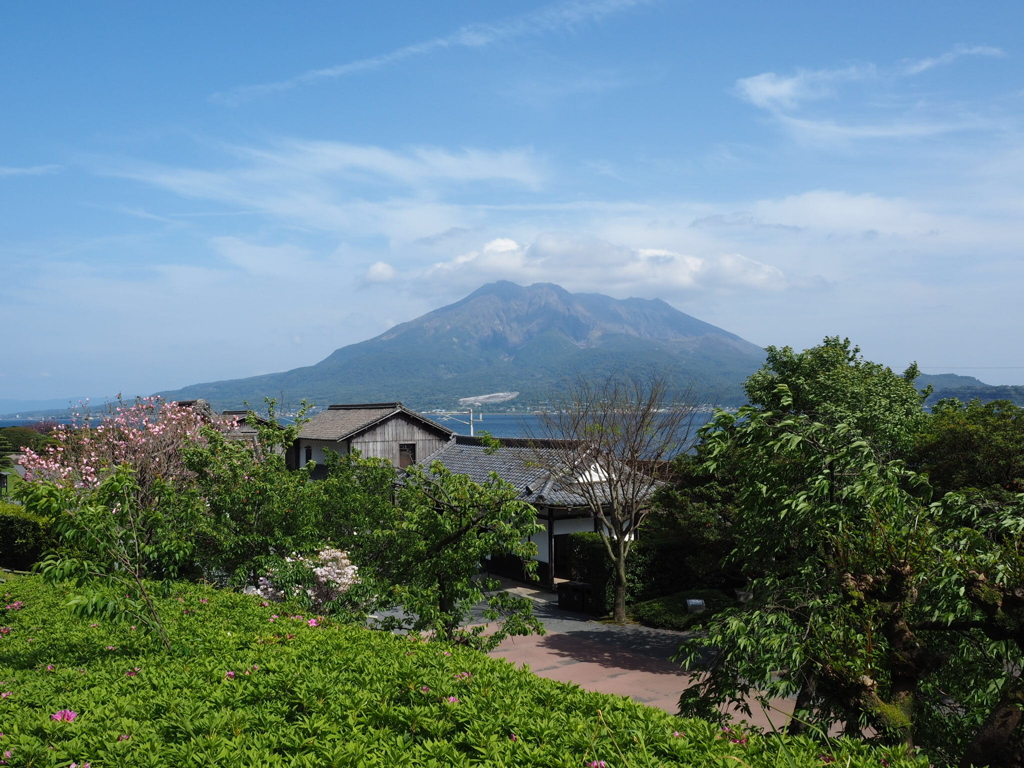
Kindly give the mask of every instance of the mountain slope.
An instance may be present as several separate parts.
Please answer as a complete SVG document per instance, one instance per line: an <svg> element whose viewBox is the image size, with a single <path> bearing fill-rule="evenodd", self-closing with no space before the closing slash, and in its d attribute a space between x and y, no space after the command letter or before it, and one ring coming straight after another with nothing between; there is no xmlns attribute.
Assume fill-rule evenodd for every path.
<svg viewBox="0 0 1024 768"><path fill-rule="evenodd" d="M261 403L264 396L281 397L292 406L304 397L320 406L330 403L401 400L418 409L455 407L459 398L500 391L520 391L520 396L510 404L519 407L539 404L548 398L561 380L578 372L591 377L652 366L672 371L681 389L691 382L700 393L726 405L741 402L740 383L763 362L763 350L738 336L682 313L660 300L633 299L619 300L597 294L572 294L556 285L543 283L525 287L504 281L485 285L462 300L395 327L370 340L340 348L316 365L258 377L194 385L161 395L173 399L207 398L218 408Z"/></svg>

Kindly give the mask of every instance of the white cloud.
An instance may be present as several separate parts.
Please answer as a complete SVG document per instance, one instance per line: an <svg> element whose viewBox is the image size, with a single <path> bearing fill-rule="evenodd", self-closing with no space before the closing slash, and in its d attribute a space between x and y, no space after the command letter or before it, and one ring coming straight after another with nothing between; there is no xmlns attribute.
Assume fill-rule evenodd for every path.
<svg viewBox="0 0 1024 768"><path fill-rule="evenodd" d="M397 271L389 264L383 261L379 261L372 264L366 271L365 278L367 282L376 283L388 282L394 280L397 276Z"/></svg>
<svg viewBox="0 0 1024 768"><path fill-rule="evenodd" d="M508 237L491 240L479 248L435 264L424 275L428 280L468 287L495 280L505 279L521 283L554 282L571 289L605 293L650 295L726 291L745 289L776 291L788 287L788 282L781 270L735 253L724 253L700 257L658 248L635 248L616 244L603 240L558 233L544 233L525 246Z"/></svg>
<svg viewBox="0 0 1024 768"><path fill-rule="evenodd" d="M756 106L773 112L793 109L808 100L816 100L835 96L837 84L865 79L875 74L874 67L852 66L843 69L799 70L793 76L780 76L773 72L768 72L738 80L736 84L736 90L740 97Z"/></svg>
<svg viewBox="0 0 1024 768"><path fill-rule="evenodd" d="M53 164L46 165L24 167L17 167L0 165L0 177L17 176L31 176L53 174L62 171L64 166Z"/></svg>
<svg viewBox="0 0 1024 768"><path fill-rule="evenodd" d="M810 70L799 69L792 76L766 72L737 80L733 90L740 98L765 111L794 137L803 142L815 144L843 144L858 140L915 139L957 132L993 129L998 123L968 109L961 103L955 105L921 99L919 93L906 90L901 83L910 77L965 56L1003 57L1005 52L995 47L959 45L939 56L905 63L898 67L879 68L872 64L859 64L842 68Z"/></svg>
<svg viewBox="0 0 1024 768"><path fill-rule="evenodd" d="M395 240L408 241L475 224L469 208L440 201L441 194L470 185L506 187L512 185L535 191L543 187L547 175L542 163L530 149L487 150L468 148L455 151L434 147L415 147L400 151L337 142L286 140L267 147L232 147L230 152L242 162L231 168L207 170L131 162L107 162L100 172L128 178L169 191L185 198L206 200L261 213L281 223L352 236L386 236Z"/></svg>
<svg viewBox="0 0 1024 768"><path fill-rule="evenodd" d="M936 57L930 57L906 63L903 71L908 75L916 75L940 65L948 64L964 56L981 56L1002 58L1006 56L1005 52L1000 48L983 45L969 46L962 44L958 44L949 51Z"/></svg>
<svg viewBox="0 0 1024 768"><path fill-rule="evenodd" d="M281 81L240 87L212 95L210 100L230 106L236 106L250 99L292 89L312 83L379 69L438 51L456 48L480 48L511 39L538 35L590 23L643 4L646 0L573 0L540 8L534 12L504 20L495 24L468 24L447 35L405 46L383 54L329 67L310 70L291 78Z"/></svg>

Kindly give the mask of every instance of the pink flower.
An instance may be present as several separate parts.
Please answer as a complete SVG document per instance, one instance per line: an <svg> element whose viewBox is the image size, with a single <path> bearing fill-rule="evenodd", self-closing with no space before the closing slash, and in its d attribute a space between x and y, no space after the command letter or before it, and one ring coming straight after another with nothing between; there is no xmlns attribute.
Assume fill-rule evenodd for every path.
<svg viewBox="0 0 1024 768"><path fill-rule="evenodd" d="M46 667L47 672L48 671L55 671L56 667L52 664L48 664Z"/></svg>
<svg viewBox="0 0 1024 768"><path fill-rule="evenodd" d="M588 768L607 768L607 763L602 760L597 760L589 762L586 764Z"/></svg>
<svg viewBox="0 0 1024 768"><path fill-rule="evenodd" d="M63 709L51 715L51 719L57 721L72 722L78 717L78 713L72 710L67 709Z"/></svg>
<svg viewBox="0 0 1024 768"><path fill-rule="evenodd" d="M424 685L420 687L420 691L424 693L428 693L431 689L429 687Z"/></svg>
<svg viewBox="0 0 1024 768"><path fill-rule="evenodd" d="M130 739L130 736L126 734L122 734L118 736L117 741L125 741Z"/></svg>
<svg viewBox="0 0 1024 768"><path fill-rule="evenodd" d="M460 703L460 701L457 697L453 696L449 696L444 700L448 703L455 704Z"/></svg>
<svg viewBox="0 0 1024 768"><path fill-rule="evenodd" d="M314 628L319 626L319 622L315 619L311 619L307 622L309 627Z"/></svg>
<svg viewBox="0 0 1024 768"><path fill-rule="evenodd" d="M13 695L13 692L9 691L4 692L0 693L0 700L5 699Z"/></svg>
<svg viewBox="0 0 1024 768"><path fill-rule="evenodd" d="M203 604L207 604L208 602L209 601L205 598L203 598L199 601Z"/></svg>
<svg viewBox="0 0 1024 768"><path fill-rule="evenodd" d="M137 676L137 675L141 670L141 668L137 667L133 668L133 669L126 672L126 676L131 677Z"/></svg>
<svg viewBox="0 0 1024 768"><path fill-rule="evenodd" d="M509 734L509 739L514 742L518 742L518 738L517 736L514 732Z"/></svg>
<svg viewBox="0 0 1024 768"><path fill-rule="evenodd" d="M228 679L233 680L237 674L233 671L228 670L225 674L225 678Z"/></svg>
<svg viewBox="0 0 1024 768"><path fill-rule="evenodd" d="M675 738L682 738L686 735L682 732L678 731L674 731L672 735Z"/></svg>

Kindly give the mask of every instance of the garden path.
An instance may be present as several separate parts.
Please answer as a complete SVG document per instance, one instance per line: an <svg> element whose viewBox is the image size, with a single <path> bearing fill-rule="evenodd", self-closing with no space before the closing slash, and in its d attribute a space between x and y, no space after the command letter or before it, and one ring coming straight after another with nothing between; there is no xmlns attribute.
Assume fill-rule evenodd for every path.
<svg viewBox="0 0 1024 768"><path fill-rule="evenodd" d="M676 713L680 692L692 683L692 677L670 659L688 634L633 625L622 626L596 621L592 617L558 609L555 594L507 581L504 586L509 591L531 598L535 603L535 613L543 622L547 633L543 636L514 637L506 639L489 655L507 660L518 666L529 665L531 671L542 677L576 684L587 690L627 696L640 702ZM765 728L783 727L793 709L794 700L780 699L771 702L775 710L767 713L755 710L749 723ZM743 719L741 715L734 713L735 720Z"/></svg>

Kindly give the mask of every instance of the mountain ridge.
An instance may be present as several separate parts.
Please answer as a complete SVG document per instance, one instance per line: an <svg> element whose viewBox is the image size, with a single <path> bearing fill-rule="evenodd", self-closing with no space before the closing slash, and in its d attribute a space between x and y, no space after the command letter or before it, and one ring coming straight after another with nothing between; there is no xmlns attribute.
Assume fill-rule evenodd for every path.
<svg viewBox="0 0 1024 768"><path fill-rule="evenodd" d="M226 381L202 383L158 394L171 399L208 399L217 407L238 407L246 400L255 406L264 396L283 397L289 404L303 397L318 404L374 400L400 400L421 409L457 407L459 399L479 393L518 390L521 394L511 405L529 407L543 404L561 381L575 373L599 377L619 370L656 367L672 372L681 391L691 386L720 403L735 404L741 397L740 383L762 363L764 351L735 334L681 312L660 299L616 299L600 294L574 294L551 282L523 286L503 280L482 286L462 299L395 326L370 339L339 348L318 363L283 372Z"/></svg>

